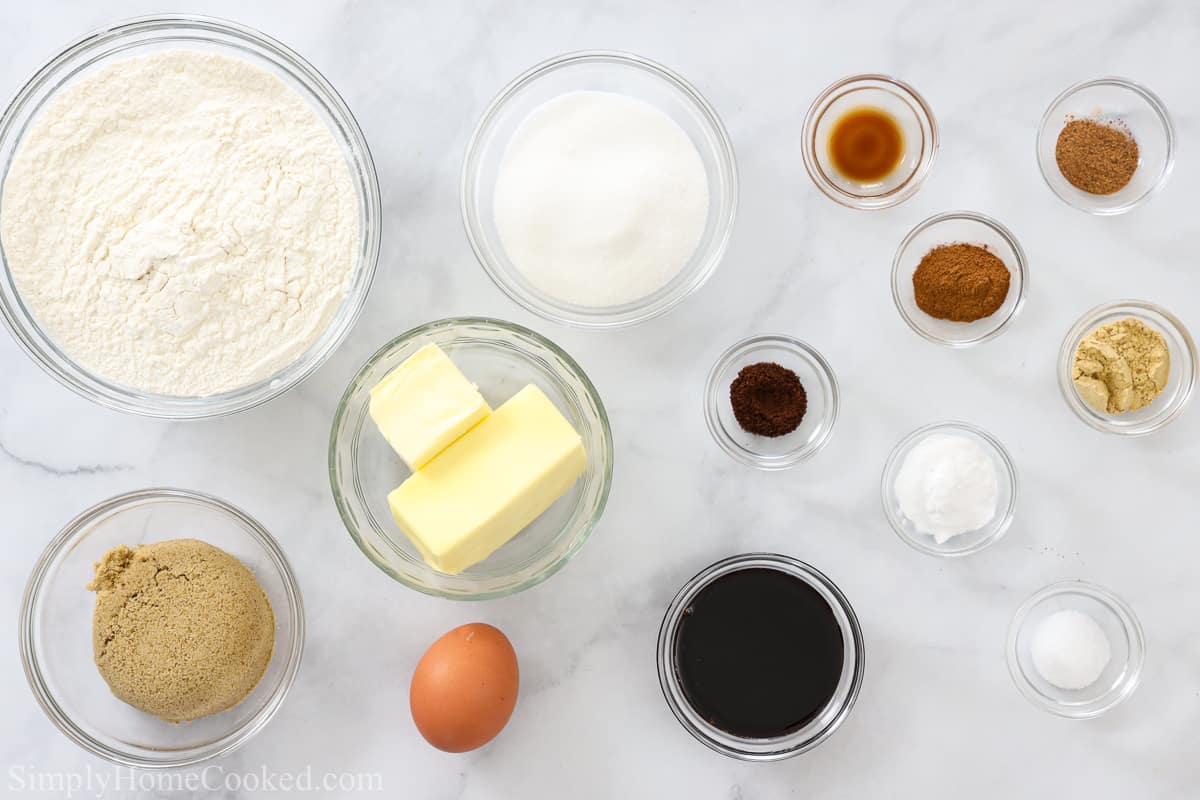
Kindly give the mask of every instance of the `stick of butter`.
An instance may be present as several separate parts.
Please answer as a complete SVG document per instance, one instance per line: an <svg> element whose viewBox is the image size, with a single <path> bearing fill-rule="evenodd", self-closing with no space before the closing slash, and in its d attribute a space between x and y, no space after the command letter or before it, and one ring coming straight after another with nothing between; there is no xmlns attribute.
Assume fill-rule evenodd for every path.
<svg viewBox="0 0 1200 800"><path fill-rule="evenodd" d="M491 410L477 389L437 345L430 344L423 347L386 376L370 393L369 413L383 436L402 459L415 471L422 467L488 415Z"/></svg>
<svg viewBox="0 0 1200 800"><path fill-rule="evenodd" d="M586 457L580 436L541 390L530 384L508 400L483 421L390 493L388 499L396 523L432 568L454 575L487 558L546 510L572 486L585 468Z"/></svg>

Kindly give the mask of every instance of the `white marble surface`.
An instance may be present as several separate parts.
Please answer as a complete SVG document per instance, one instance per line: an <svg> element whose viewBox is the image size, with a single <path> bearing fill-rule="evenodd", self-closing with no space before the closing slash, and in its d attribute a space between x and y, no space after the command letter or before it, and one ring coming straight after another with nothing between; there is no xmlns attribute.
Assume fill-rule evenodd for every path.
<svg viewBox="0 0 1200 800"><path fill-rule="evenodd" d="M45 543L78 510L115 493L158 483L208 490L248 509L281 538L304 588L309 624L306 655L290 699L266 731L220 764L227 770L378 772L389 795L419 798L572 798L1196 797L1200 771L1193 747L1200 716L1200 642L1196 487L1200 480L1200 408L1193 408L1163 434L1132 442L1094 432L1070 415L1055 386L1055 355L1064 331L1086 307L1124 295L1162 301L1200 332L1194 187L1200 182L1200 122L1196 102L1200 9L1194 2L1003 3L657 2L526 3L196 0L193 9L257 26L296 48L332 79L360 120L374 153L383 189L386 225L380 274L358 329L315 378L267 407L211 423L170 424L117 415L89 405L42 374L7 337L0 337L0 501L5 509L0 674L0 791L25 798L13 776L107 770L54 729L28 692L17 654L15 620L25 577ZM607 516L576 560L548 583L514 598L476 605L434 600L404 589L369 564L346 536L332 504L324 467L328 421L345 382L380 342L420 322L464 312L495 315L531 325L566 346L591 374L609 407L616 439L616 477ZM465 243L458 212L458 170L467 135L490 98L510 77L544 57L583 47L622 48L662 61L692 80L722 114L737 148L742 177L740 212L732 246L712 282L665 318L619 333L589 333L558 327L527 315L490 284ZM661 699L653 662L660 613L683 580L715 559L744 550L778 550L812 562L840 583L861 616L869 654L865 686L855 711L837 735L814 752L779 764L748 765L711 753L681 730ZM1070 82L1120 73L1151 86L1173 111L1181 139L1179 163L1165 192L1124 218L1096 219L1066 207L1043 185L1034 160L1034 129L1049 100ZM1002 651L1007 624L1018 603L1044 583L1079 576L1108 585L1134 605L1150 646L1143 685L1128 703L1097 722L1061 721L1029 705L1009 682ZM879 508L878 477L887 451L911 428L941 418L963 418L991 430L1012 450L1023 482L1016 523L1003 541L976 557L946 562L911 551L889 530ZM1012 227L1031 259L1031 297L1020 319L999 340L963 353L932 346L905 329L892 305L887 278L893 250L908 228L932 213L959 207L987 212ZM881 70L913 82L934 107L944 139L932 176L918 196L896 209L870 214L839 208L818 193L802 170L798 136L810 99L838 76ZM757 473L726 458L705 432L700 403L704 375L721 348L747 334L780 331L809 340L831 360L844 389L843 413L830 446L813 461L781 474ZM487 749L460 757L431 751L407 716L407 677L426 644L448 628L474 619L498 624L516 643L525 681L511 726ZM0 10L0 91L9 95L59 45L106 22L162 9L143 0L12 2Z"/></svg>

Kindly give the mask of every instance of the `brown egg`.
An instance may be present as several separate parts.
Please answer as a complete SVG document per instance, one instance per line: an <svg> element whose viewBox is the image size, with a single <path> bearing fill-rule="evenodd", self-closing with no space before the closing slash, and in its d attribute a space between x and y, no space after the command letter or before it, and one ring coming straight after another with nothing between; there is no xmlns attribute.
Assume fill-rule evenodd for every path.
<svg viewBox="0 0 1200 800"><path fill-rule="evenodd" d="M519 670L515 651L506 636L495 627L481 623L470 623L451 630L431 645L415 667L410 687L410 704L413 720L423 737L433 746L443 751L457 753L476 749L491 741L506 725L514 709L519 689Z"/></svg>

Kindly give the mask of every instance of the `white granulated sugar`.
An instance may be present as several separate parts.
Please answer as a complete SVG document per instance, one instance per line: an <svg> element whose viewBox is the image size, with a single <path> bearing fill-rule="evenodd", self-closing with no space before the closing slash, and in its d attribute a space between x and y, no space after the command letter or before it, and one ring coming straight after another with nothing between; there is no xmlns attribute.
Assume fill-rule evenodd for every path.
<svg viewBox="0 0 1200 800"><path fill-rule="evenodd" d="M932 434L917 443L907 454L897 475L894 487L900 510L919 531L934 538L939 545L954 537L984 527L995 517L998 508L999 484L997 469L994 459L977 441L965 435L947 434Z"/></svg>
<svg viewBox="0 0 1200 800"><path fill-rule="evenodd" d="M1092 685L1100 678L1111 659L1111 645L1105 632L1091 616L1076 609L1063 609L1052 614L1040 622L1033 635L1030 652L1034 667L1044 680L1061 689L1080 690Z"/></svg>
<svg viewBox="0 0 1200 800"><path fill-rule="evenodd" d="M345 158L329 130L306 101L272 74L239 59L187 50L168 50L113 63L67 86L48 102L23 140L5 180L0 215L0 232L7 261L23 301L60 347L83 367L116 383L159 395L200 396L221 393L268 378L292 363L323 334L346 294L354 273L359 237L359 209Z"/></svg>
<svg viewBox="0 0 1200 800"><path fill-rule="evenodd" d="M690 260L705 230L709 202L708 185L703 161L687 133L664 112L644 101L614 93L580 90L562 95L538 107L522 122L507 147L496 179L494 216L499 238L511 262L535 287L560 301L590 307L620 305L640 299L667 285Z"/></svg>

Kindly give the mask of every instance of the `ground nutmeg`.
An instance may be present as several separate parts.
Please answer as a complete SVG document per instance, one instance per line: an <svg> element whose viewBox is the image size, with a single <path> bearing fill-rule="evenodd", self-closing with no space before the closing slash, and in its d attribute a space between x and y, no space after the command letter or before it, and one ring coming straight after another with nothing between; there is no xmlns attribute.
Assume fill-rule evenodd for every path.
<svg viewBox="0 0 1200 800"><path fill-rule="evenodd" d="M1055 153L1056 163L1063 177L1075 187L1090 194L1108 195L1118 192L1131 181L1139 163L1139 149L1136 141L1125 127L1086 119L1073 119L1064 126L1057 139Z"/></svg>
<svg viewBox="0 0 1200 800"><path fill-rule="evenodd" d="M916 304L923 311L934 318L957 322L973 322L990 316L1003 305L1010 289L1011 275L1003 261L984 246L962 243L936 246L922 258L912 277Z"/></svg>
<svg viewBox="0 0 1200 800"><path fill-rule="evenodd" d="M799 427L807 410L807 397L805 389L795 372L775 362L758 362L742 368L730 386L730 399L734 415L739 425L748 433L769 437L779 437L792 432Z"/></svg>

